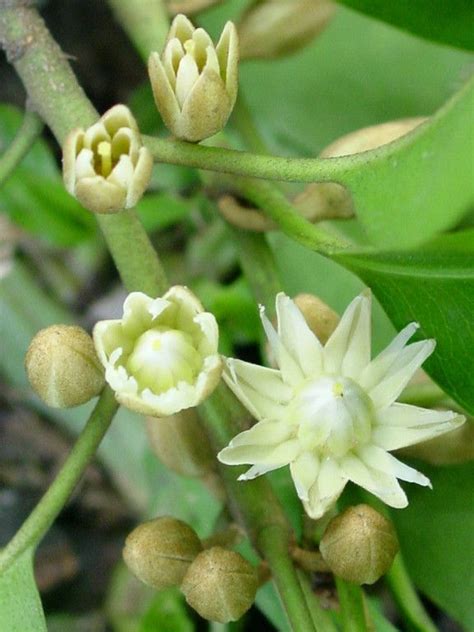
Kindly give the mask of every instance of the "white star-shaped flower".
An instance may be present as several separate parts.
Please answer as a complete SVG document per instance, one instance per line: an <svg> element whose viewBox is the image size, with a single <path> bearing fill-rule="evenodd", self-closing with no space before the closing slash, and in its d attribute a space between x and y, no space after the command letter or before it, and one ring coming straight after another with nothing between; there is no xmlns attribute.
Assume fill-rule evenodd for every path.
<svg viewBox="0 0 474 632"><path fill-rule="evenodd" d="M435 348L435 340L425 340L406 345L419 326L415 323L408 324L381 353L371 361L371 293L365 292L351 301L332 335L323 347L292 300L281 292L276 299L278 333L261 310L262 322L279 368L272 369L229 358L224 376L229 387L258 421L250 430L240 433L218 455L220 462L231 465L253 465L239 480L248 480L288 464L299 496L311 518L319 518L336 502L348 481L353 481L393 507L404 508L408 501L397 479L430 486L430 479L392 456L389 452L433 437L456 428L464 422L464 417L452 411L437 411L395 402L414 374Z"/></svg>

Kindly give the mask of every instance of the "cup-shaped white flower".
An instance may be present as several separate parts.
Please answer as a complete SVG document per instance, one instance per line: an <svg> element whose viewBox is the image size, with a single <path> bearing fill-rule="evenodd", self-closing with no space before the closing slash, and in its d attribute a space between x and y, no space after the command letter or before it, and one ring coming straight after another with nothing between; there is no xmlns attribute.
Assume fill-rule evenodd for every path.
<svg viewBox="0 0 474 632"><path fill-rule="evenodd" d="M236 29L232 22L227 22L216 47L203 28L195 29L191 22L183 15L179 13L173 20L164 50L161 56L156 52L151 53L148 68L155 101L164 122L169 129L177 138L194 142L200 141L220 131L226 123L234 106L238 89L238 41Z"/></svg>
<svg viewBox="0 0 474 632"><path fill-rule="evenodd" d="M155 416L168 416L197 405L207 397L218 384L222 371L222 363L217 351L218 343L218 328L214 316L204 310L197 298L186 287L174 286L161 298L152 298L140 292L131 293L125 301L122 320L99 321L94 327L93 336L98 356L105 368L105 378L121 404L140 413Z"/></svg>
<svg viewBox="0 0 474 632"><path fill-rule="evenodd" d="M65 186L69 193L78 199L85 208L97 213L111 213L135 206L149 184L153 163L153 158L149 150L143 146L137 124L129 109L124 105L116 105L110 109L93 125L86 130L76 128L68 135L63 148L63 175Z"/></svg>
<svg viewBox="0 0 474 632"><path fill-rule="evenodd" d="M224 378L231 389L258 421L250 430L240 433L217 456L225 464L249 464L253 466L239 479L247 480L288 464L298 494L310 516L318 519L336 501L349 479L374 494L390 506L399 508L407 506L407 498L397 479L430 486L429 479L393 457L389 451L429 439L459 426L465 419L452 411L435 411L395 402L397 398L417 370L434 349L436 343L430 339L406 345L419 326L415 323L408 324L383 351L371 361L371 302L369 293L363 293L351 302L324 348L310 329L296 305L284 294L277 295L278 332L261 311L261 315L266 334L278 363L279 371L228 358Z"/></svg>

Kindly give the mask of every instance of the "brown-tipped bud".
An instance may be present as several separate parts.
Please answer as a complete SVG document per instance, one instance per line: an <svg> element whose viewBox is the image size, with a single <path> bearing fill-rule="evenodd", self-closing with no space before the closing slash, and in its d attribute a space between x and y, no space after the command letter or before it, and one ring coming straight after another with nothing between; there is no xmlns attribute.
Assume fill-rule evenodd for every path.
<svg viewBox="0 0 474 632"><path fill-rule="evenodd" d="M181 585L181 589L188 604L204 618L208 620L225 623L239 619L253 605L258 585L257 573L253 566L238 553L216 546L199 554L189 568Z"/></svg>
<svg viewBox="0 0 474 632"><path fill-rule="evenodd" d="M173 471L185 476L201 476L212 470L214 459L207 437L201 426L195 409L186 409L174 415L163 418L147 417L146 422L148 435L152 449L163 464Z"/></svg>
<svg viewBox="0 0 474 632"><path fill-rule="evenodd" d="M182 521L169 517L161 517L143 523L136 527L127 537L123 553L123 557L128 567L137 578L158 590L181 583L191 563L202 550L202 543L192 528Z"/></svg>
<svg viewBox="0 0 474 632"><path fill-rule="evenodd" d="M399 548L396 532L391 522L368 505L362 504L349 508L330 522L324 534L320 544L320 550L324 560L335 575L345 580L359 584L372 584L388 571Z"/></svg>
<svg viewBox="0 0 474 632"><path fill-rule="evenodd" d="M104 375L102 367L98 359L91 336L82 327L65 325L53 325L37 333L31 342L25 358L25 367L29 381L33 389L43 401L53 408L68 408L83 404L99 394L104 385Z"/></svg>
<svg viewBox="0 0 474 632"><path fill-rule="evenodd" d="M338 139L325 148L319 156L327 158L351 155L374 149L391 142L410 132L419 125L427 120L425 116L416 118L402 119L360 129L346 135Z"/></svg>
<svg viewBox="0 0 474 632"><path fill-rule="evenodd" d="M322 344L325 344L335 329L339 321L339 315L333 310L317 296L307 293L300 293L293 300L302 313L311 330L318 338Z"/></svg>
<svg viewBox="0 0 474 632"><path fill-rule="evenodd" d="M264 1L256 0L245 13L238 27L242 59L253 58L273 58L293 53L307 44L322 31L334 13L335 5L328 0L268 0Z"/></svg>

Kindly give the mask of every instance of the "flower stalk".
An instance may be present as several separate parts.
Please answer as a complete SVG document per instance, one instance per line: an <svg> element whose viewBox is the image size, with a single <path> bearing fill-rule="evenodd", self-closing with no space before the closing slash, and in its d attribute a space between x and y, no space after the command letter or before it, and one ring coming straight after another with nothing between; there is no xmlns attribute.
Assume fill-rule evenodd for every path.
<svg viewBox="0 0 474 632"><path fill-rule="evenodd" d="M0 189L14 170L21 162L41 133L43 127L43 123L36 113L27 107L21 126L13 140L4 152L0 158Z"/></svg>

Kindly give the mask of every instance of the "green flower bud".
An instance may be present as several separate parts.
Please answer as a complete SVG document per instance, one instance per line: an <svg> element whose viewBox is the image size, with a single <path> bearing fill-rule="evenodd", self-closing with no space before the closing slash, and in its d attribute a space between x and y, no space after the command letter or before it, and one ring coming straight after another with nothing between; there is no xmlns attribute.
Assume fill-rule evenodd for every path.
<svg viewBox="0 0 474 632"><path fill-rule="evenodd" d="M181 583L191 563L202 550L202 545L194 530L184 522L170 517L161 517L143 523L136 527L127 537L123 553L123 557L130 571L140 580L158 590Z"/></svg>
<svg viewBox="0 0 474 632"><path fill-rule="evenodd" d="M112 213L135 206L143 194L149 183L154 159L148 149L143 146L137 124L129 109L123 105L116 105L110 109L93 125L86 130L80 129L73 130L66 139L63 149L63 175L65 186L69 193L78 199L85 208L97 213Z"/></svg>
<svg viewBox="0 0 474 632"><path fill-rule="evenodd" d="M53 325L37 333L31 342L25 358L25 366L29 381L33 389L43 401L53 408L68 408L83 404L99 394L104 385L104 373L97 356L91 336L84 330L77 326L61 325Z"/></svg>
<svg viewBox="0 0 474 632"><path fill-rule="evenodd" d="M294 52L303 47L322 31L334 13L335 5L328 0L270 0L264 1L256 0L245 13L238 26L241 54L241 59L254 58L274 58Z"/></svg>
<svg viewBox="0 0 474 632"><path fill-rule="evenodd" d="M156 105L167 127L179 139L196 142L213 135L224 127L234 106L238 88L238 41L235 26L229 21L224 28L218 44L214 45L206 31L201 28L196 29L184 15L178 14L173 21L163 53L152 52L149 59L149 73Z"/></svg>
<svg viewBox="0 0 474 632"><path fill-rule="evenodd" d="M253 604L258 586L258 580L256 571L253 566L238 553L216 546L204 551L198 555L189 568L180 587L188 604L207 620L225 623L239 619Z"/></svg>
<svg viewBox="0 0 474 632"><path fill-rule="evenodd" d="M212 470L214 459L207 437L200 424L195 409L188 409L165 418L147 417L146 424L151 447L162 463L171 470L185 476L201 476Z"/></svg>
<svg viewBox="0 0 474 632"><path fill-rule="evenodd" d="M330 521L320 543L320 551L325 561L333 573L344 580L360 584L372 584L388 571L399 548L397 537L392 523L368 505L363 504L349 508Z"/></svg>

